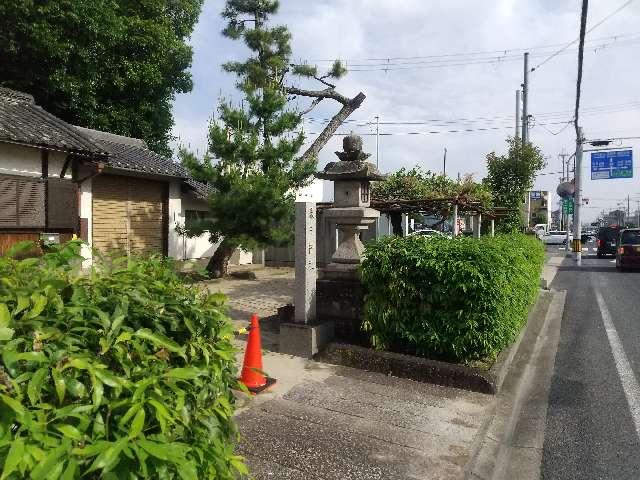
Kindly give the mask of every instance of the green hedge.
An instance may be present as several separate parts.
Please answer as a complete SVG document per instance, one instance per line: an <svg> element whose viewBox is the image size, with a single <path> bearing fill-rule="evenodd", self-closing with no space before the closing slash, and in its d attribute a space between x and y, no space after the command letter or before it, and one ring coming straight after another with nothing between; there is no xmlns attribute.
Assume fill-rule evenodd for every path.
<svg viewBox="0 0 640 480"><path fill-rule="evenodd" d="M232 328L224 312L224 296L205 294L184 285L164 259L116 259L101 271L83 275L78 271L80 243L72 242L40 257L20 261L0 256L0 478L5 479L182 479L231 479L247 471L241 458L232 453L237 432L231 418L233 411L232 387L236 385L236 370L231 342Z"/></svg>
<svg viewBox="0 0 640 480"><path fill-rule="evenodd" d="M544 248L537 239L523 235L506 235L478 239L459 237L452 239L415 236L401 237L387 237L367 245L361 272L366 289L364 330L370 335L371 343L375 348L409 353L436 359L461 362L492 357L513 341L526 321L529 309L537 294L544 257Z"/></svg>

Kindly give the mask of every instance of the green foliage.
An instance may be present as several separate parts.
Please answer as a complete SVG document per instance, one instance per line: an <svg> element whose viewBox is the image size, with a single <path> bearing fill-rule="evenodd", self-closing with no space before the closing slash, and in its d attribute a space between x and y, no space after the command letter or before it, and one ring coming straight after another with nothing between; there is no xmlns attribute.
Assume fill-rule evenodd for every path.
<svg viewBox="0 0 640 480"><path fill-rule="evenodd" d="M544 255L542 244L535 238L516 234L493 237L483 237L479 240L465 237L447 238L413 236L403 237L389 237L367 244L361 274L366 290L364 331L369 332L373 346L379 349L406 352L432 358L461 362L492 357L513 341L526 321L529 307L536 298Z"/></svg>
<svg viewBox="0 0 640 480"><path fill-rule="evenodd" d="M404 167L389 175L386 180L374 183L372 187L373 198L380 200L408 200L457 198L466 202L478 202L486 208L490 207L492 202L491 192L481 183L474 182L472 177L468 175L457 181L441 174L437 174L430 171L423 171L419 166L408 170Z"/></svg>
<svg viewBox="0 0 640 480"><path fill-rule="evenodd" d="M522 222L521 207L525 199L527 191L532 188L536 174L545 167L546 163L541 152L537 147L530 143L523 145L520 139L509 138L507 142L509 147L507 155L497 155L494 151L487 155L487 164L488 174L484 181L493 194L496 204L501 207L509 208L513 210L507 217L499 220L496 227L498 231L507 233L520 230Z"/></svg>
<svg viewBox="0 0 640 480"><path fill-rule="evenodd" d="M199 16L202 0L157 0L149 1L127 0L67 0L45 1L3 0L0 4L0 56L2 63L1 85L32 94L42 107L70 123L144 139L157 152L170 155L169 141L173 120L171 111L174 94L191 91L192 85L189 69L193 52L186 42Z"/></svg>
<svg viewBox="0 0 640 480"><path fill-rule="evenodd" d="M100 272L83 275L78 272L80 243L71 242L43 256L20 261L0 256L0 462L3 479L182 479L234 479L237 472L247 472L241 458L232 453L237 433L232 421L233 399L230 389L237 384L231 325L224 313L224 296L204 294L182 284L167 261L159 259L115 259Z"/></svg>
<svg viewBox="0 0 640 480"><path fill-rule="evenodd" d="M209 197L210 217L189 229L191 234L209 233L211 241L215 243L224 237L222 250L230 252L239 245L249 249L257 246L289 244L293 239L294 191L307 184L316 170L317 160L299 154L305 138L300 128L301 114L289 107L285 83L289 76L318 78L321 82L326 78L345 74L341 64L337 64L325 75L319 78L316 65L291 65L291 36L286 26L269 26L269 18L278 11L278 2L266 0L228 0L222 15L227 23L223 33L227 38L243 41L250 51L250 57L245 61L235 61L224 64L223 68L237 77L237 87L245 99L239 104L223 99L219 104L217 116L209 126L207 155L201 159L184 149L180 151L180 159L195 178L210 185L213 190Z"/></svg>

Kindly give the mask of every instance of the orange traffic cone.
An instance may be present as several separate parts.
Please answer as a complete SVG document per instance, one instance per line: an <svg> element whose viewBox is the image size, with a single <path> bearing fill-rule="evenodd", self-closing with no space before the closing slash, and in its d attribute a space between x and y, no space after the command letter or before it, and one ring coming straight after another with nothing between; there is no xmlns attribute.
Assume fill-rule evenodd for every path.
<svg viewBox="0 0 640 480"><path fill-rule="evenodd" d="M246 386L251 393L257 394L275 384L276 380L265 375L263 371L260 329L257 315L253 314L251 317L251 322L241 375L240 381Z"/></svg>

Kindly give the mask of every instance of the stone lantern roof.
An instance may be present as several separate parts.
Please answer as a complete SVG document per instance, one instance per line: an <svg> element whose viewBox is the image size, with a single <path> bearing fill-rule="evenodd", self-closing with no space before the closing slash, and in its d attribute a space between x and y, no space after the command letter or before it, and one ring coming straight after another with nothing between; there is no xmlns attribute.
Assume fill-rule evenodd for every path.
<svg viewBox="0 0 640 480"><path fill-rule="evenodd" d="M335 152L340 161L336 162L331 162L326 165L323 171L315 174L317 178L326 180L337 181L365 180L372 181L384 180L386 176L381 174L375 165L366 161L369 158L370 154L363 152L363 142L360 136L352 133L343 139L343 152Z"/></svg>

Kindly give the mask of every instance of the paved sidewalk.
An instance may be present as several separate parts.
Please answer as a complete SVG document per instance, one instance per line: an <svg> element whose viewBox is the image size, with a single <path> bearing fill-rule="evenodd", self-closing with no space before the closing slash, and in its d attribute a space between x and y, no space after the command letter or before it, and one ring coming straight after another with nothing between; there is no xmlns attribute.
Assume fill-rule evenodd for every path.
<svg viewBox="0 0 640 480"><path fill-rule="evenodd" d="M272 390L251 398L239 395L239 409L236 416L242 438L238 451L245 456L252 475L258 480L382 480L429 479L450 480L463 478L463 469L472 450L474 440L493 397L481 394L416 382L344 367L335 366L277 353L277 328L272 328L266 320L261 326L264 352L264 370L278 380ZM257 280L244 280L233 278L203 282L211 292L220 291L229 296L230 315L237 325L245 325L252 312L266 319L276 314L278 307L293 302L293 268L266 268L253 270ZM238 360L241 364L245 345L243 339L237 339Z"/></svg>
<svg viewBox="0 0 640 480"><path fill-rule="evenodd" d="M201 282L198 284L206 286L211 292L221 292L228 296L229 315L237 328L247 327L252 313L256 313L261 320L262 342L263 348L272 351L278 351L278 343L279 323L270 321L276 314L279 307L293 303L294 289L294 269L286 267L278 268L269 267L263 268L232 267L233 271L250 270L256 274L256 280L241 279L232 277Z"/></svg>
<svg viewBox="0 0 640 480"><path fill-rule="evenodd" d="M460 479L487 407L493 402L491 396L411 381L349 368L329 365L269 352L264 356L264 370L279 380L274 388L251 399L242 398L237 418L242 437L239 453L245 456L250 469L257 480L351 480Z"/></svg>

